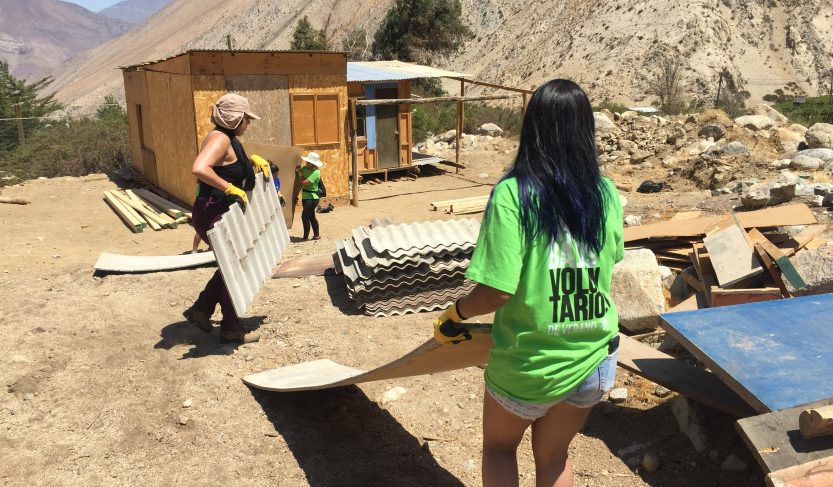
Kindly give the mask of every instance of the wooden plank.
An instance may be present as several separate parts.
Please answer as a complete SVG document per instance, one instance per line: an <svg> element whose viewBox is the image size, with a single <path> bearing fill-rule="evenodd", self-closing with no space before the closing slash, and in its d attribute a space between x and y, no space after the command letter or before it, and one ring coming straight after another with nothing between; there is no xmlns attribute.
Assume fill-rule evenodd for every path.
<svg viewBox="0 0 833 487"><path fill-rule="evenodd" d="M791 296L788 289L783 281L781 273L775 265L768 253L763 248L760 244L756 242L755 245L756 252L762 263L773 281L779 289L782 297L787 298Z"/></svg>
<svg viewBox="0 0 833 487"><path fill-rule="evenodd" d="M705 287L702 281L698 279L694 276L688 273L680 273L681 280L682 279L694 289L699 292L705 292Z"/></svg>
<svg viewBox="0 0 833 487"><path fill-rule="evenodd" d="M768 487L830 487L833 483L833 456L813 461L768 474L765 480Z"/></svg>
<svg viewBox="0 0 833 487"><path fill-rule="evenodd" d="M777 288L734 289L724 289L717 287L712 287L711 290L712 307L724 306L757 302L767 301L781 298L781 291Z"/></svg>
<svg viewBox="0 0 833 487"><path fill-rule="evenodd" d="M673 338L704 363L742 397L759 411L764 412L792 407L833 396L833 361L829 360L830 343L833 343L833 329L830 325L830 311L833 307L833 294L819 295L675 313L668 313L661 315L665 328Z"/></svg>
<svg viewBox="0 0 833 487"><path fill-rule="evenodd" d="M711 262L709 255L706 251L705 246L701 243L692 245L692 259L699 278L703 284L704 290L704 296L709 307L711 305L711 288L717 284L717 280Z"/></svg>
<svg viewBox="0 0 833 487"><path fill-rule="evenodd" d="M183 211L188 212L188 211L176 204L145 189L138 189L134 191L137 194L147 202L153 205L173 218L178 219L184 216Z"/></svg>
<svg viewBox="0 0 833 487"><path fill-rule="evenodd" d="M833 398L827 398L812 403L756 416L748 417L737 421L736 428L764 472L774 472L828 457L833 456L833 437L822 437L806 439L800 434L798 419L801 412L806 409L833 405Z"/></svg>
<svg viewBox="0 0 833 487"><path fill-rule="evenodd" d="M124 192L130 199L155 215L158 219L158 221L162 221L164 226L171 228L177 228L177 222L172 218L146 202L133 192L133 190L128 189Z"/></svg>
<svg viewBox="0 0 833 487"><path fill-rule="evenodd" d="M618 365L645 378L697 401L737 416L746 416L754 411L744 400L722 382L718 377L702 368L695 367L620 333L620 347L618 357Z"/></svg>
<svg viewBox="0 0 833 487"><path fill-rule="evenodd" d="M744 231L738 225L734 224L726 228L721 229L705 237L703 242L708 252L720 286L728 286L763 272L763 267L756 257Z"/></svg>
<svg viewBox="0 0 833 487"><path fill-rule="evenodd" d="M135 233L141 233L145 227L139 221L130 214L116 198L112 196L109 192L105 191L104 196L105 201L109 204L119 217L127 224L128 228Z"/></svg>
<svg viewBox="0 0 833 487"><path fill-rule="evenodd" d="M480 95L476 96L455 96L437 97L417 98L395 99L356 100L357 105L362 106L397 105L404 104L428 104L441 103L462 102L485 101L496 100L517 99L519 95Z"/></svg>
<svg viewBox="0 0 833 487"><path fill-rule="evenodd" d="M789 257L805 246L819 235L826 229L826 225L818 225L810 226L787 242L790 248L786 249L783 249L784 255Z"/></svg>
<svg viewBox="0 0 833 487"><path fill-rule="evenodd" d="M665 312L670 313L685 311L691 311L708 307L704 292L696 292L680 303Z"/></svg>
<svg viewBox="0 0 833 487"><path fill-rule="evenodd" d="M171 270L194 267L211 264L217 262L212 251L170 256L131 256L108 253L101 253L95 265L96 271L105 272L135 273Z"/></svg>
<svg viewBox="0 0 833 487"><path fill-rule="evenodd" d="M323 276L327 270L334 268L333 254L319 254L321 255L305 256L291 259L282 263L272 277L276 279L279 278L293 278L313 276Z"/></svg>
<svg viewBox="0 0 833 487"><path fill-rule="evenodd" d="M140 205L134 202L128 197L117 192L112 192L113 196L114 196L125 205L130 207L144 217L146 220L154 230L159 230L166 224L159 219L155 213L151 212Z"/></svg>
<svg viewBox="0 0 833 487"><path fill-rule="evenodd" d="M152 229L154 227L145 219L132 207L128 205L123 203L117 196L117 190L111 190L104 192L110 194L114 200L118 202L120 206L125 211L131 215L131 218L139 222L140 225L144 228L151 226Z"/></svg>
<svg viewBox="0 0 833 487"><path fill-rule="evenodd" d="M713 216L687 220L667 221L632 227L624 228L624 239L625 243L646 239L664 237L684 237L705 235L707 231L723 218L723 216ZM747 212L739 212L735 214L741 227L746 228L817 224L817 220L810 209L805 205L799 204L785 206Z"/></svg>
<svg viewBox="0 0 833 487"><path fill-rule="evenodd" d="M460 203L471 202L488 201L489 195L482 195L478 196L454 199L437 201L430 203L432 211L436 211L448 207L452 206L454 204Z"/></svg>
<svg viewBox="0 0 833 487"><path fill-rule="evenodd" d="M676 213L670 220L673 221L689 220L699 218L703 216L703 212L699 210L694 211L689 211Z"/></svg>
<svg viewBox="0 0 833 487"><path fill-rule="evenodd" d="M810 250L814 250L828 243L828 241L820 238L816 238L811 241L805 245L805 249Z"/></svg>
<svg viewBox="0 0 833 487"><path fill-rule="evenodd" d="M777 247L764 238L756 240L756 245L758 245L773 259L783 275L797 291L803 289L806 285L804 281L790 261L788 257Z"/></svg>

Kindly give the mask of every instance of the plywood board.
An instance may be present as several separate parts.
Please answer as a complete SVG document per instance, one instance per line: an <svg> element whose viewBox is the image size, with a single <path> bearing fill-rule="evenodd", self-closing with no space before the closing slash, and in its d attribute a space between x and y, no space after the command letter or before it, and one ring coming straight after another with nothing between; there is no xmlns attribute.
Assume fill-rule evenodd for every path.
<svg viewBox="0 0 833 487"><path fill-rule="evenodd" d="M250 124L241 140L266 144L292 146L290 123L289 86L288 76L283 75L235 75L226 77L226 84L228 91L238 94L247 98L254 113L262 118Z"/></svg>
<svg viewBox="0 0 833 487"><path fill-rule="evenodd" d="M833 455L833 437L829 436L806 439L800 434L798 419L801 412L806 409L833 405L833 398L828 398L816 402L765 414L742 419L737 422L736 427L749 448L765 472L773 472Z"/></svg>
<svg viewBox="0 0 833 487"><path fill-rule="evenodd" d="M781 290L777 288L728 289L722 289L712 286L711 293L712 306L715 307L767 301L781 298Z"/></svg>
<svg viewBox="0 0 833 487"><path fill-rule="evenodd" d="M195 192L196 180L190 169L197 154L197 146L195 142L195 123L193 99L191 89L191 81L189 76L151 72L147 72L148 91L152 94L151 103L152 128L155 145L156 166L158 178L157 185L178 199L185 201L193 201Z"/></svg>
<svg viewBox="0 0 833 487"><path fill-rule="evenodd" d="M833 333L829 311L833 308L833 294L819 295L684 312L663 314L664 328L684 347L703 362L760 413L793 407L833 396L833 362L829 359Z"/></svg>
<svg viewBox="0 0 833 487"><path fill-rule="evenodd" d="M722 215L684 220L673 220L632 227L624 228L624 239L626 243L644 239L670 237L687 237L703 235L725 217ZM764 227L817 224L817 220L810 209L805 205L799 204L785 206L747 212L739 212L735 214L740 225L745 229L757 227Z"/></svg>
<svg viewBox="0 0 833 487"><path fill-rule="evenodd" d="M219 98L227 93L226 81L224 76L214 76L203 75L199 76L192 76L191 80L193 93L193 99L196 130L196 146L201 147L204 138L215 126L211 119L212 110L214 105ZM190 199L182 201L193 201L193 194Z"/></svg>
<svg viewBox="0 0 833 487"><path fill-rule="evenodd" d="M493 344L489 333L472 331L472 340L454 344L442 345L432 338L409 353L389 363L368 371L348 367L326 359L297 364L249 375L243 378L246 384L259 389L280 392L324 389L374 381L422 375L455 370L467 367L485 364Z"/></svg>
<svg viewBox="0 0 833 487"><path fill-rule="evenodd" d="M334 267L334 254L321 254L319 255L305 256L291 259L282 263L273 276L273 278L293 278L324 275L327 270Z"/></svg>
<svg viewBox="0 0 833 487"><path fill-rule="evenodd" d="M764 269L755 255L744 231L738 225L734 224L721 229L705 237L703 241L711 259L720 286L729 286L755 275L762 273Z"/></svg>
<svg viewBox="0 0 833 487"><path fill-rule="evenodd" d="M243 143L247 155L256 154L278 165L281 185L281 193L285 197L286 203L282 210L287 227L291 229L293 224L295 208L294 202L300 192L301 188L294 170L296 166L300 165L303 151L297 147L272 145L250 142Z"/></svg>
<svg viewBox="0 0 833 487"><path fill-rule="evenodd" d="M181 269L201 266L211 264L216 262L213 251L169 256L133 256L114 254L105 252L101 253L95 265L95 270L102 272L116 272L125 273L152 272Z"/></svg>
<svg viewBox="0 0 833 487"><path fill-rule="evenodd" d="M817 459L810 462L770 473L765 479L767 487L830 487L833 483L833 456Z"/></svg>
<svg viewBox="0 0 833 487"><path fill-rule="evenodd" d="M347 125L347 110L346 63L344 75L297 75L289 76L289 87L291 95L302 94L338 94L339 113L338 117L339 143L317 146L303 146L306 152L314 151L318 153L325 164L321 170L321 174L327 188L328 199L346 199L348 195L348 177L351 172L351 160L348 156L346 143Z"/></svg>

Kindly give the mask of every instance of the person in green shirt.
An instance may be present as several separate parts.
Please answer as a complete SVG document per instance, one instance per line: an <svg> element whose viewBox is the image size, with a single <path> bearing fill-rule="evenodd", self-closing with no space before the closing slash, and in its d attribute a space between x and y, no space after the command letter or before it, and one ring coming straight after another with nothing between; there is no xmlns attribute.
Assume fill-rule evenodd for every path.
<svg viewBox="0 0 833 487"><path fill-rule="evenodd" d="M319 155L315 152L311 152L306 156L301 159L307 163L302 167L296 167L296 173L298 174L302 187L301 193L302 203L302 213L301 217L303 226L303 239L308 240L311 227L313 234L312 240L320 240L319 227L315 210L319 202L319 184L321 180L320 169L323 165Z"/></svg>
<svg viewBox="0 0 833 487"><path fill-rule="evenodd" d="M585 421L591 409L613 385L616 371L618 315L610 294L613 266L624 257L621 202L612 181L601 176L596 155L594 114L585 92L573 81L557 79L540 86L531 97L522 126L518 154L509 169L492 191L475 250L465 276L478 283L474 290L444 311L434 322L436 339L444 345L470 337L463 320L496 311L491 333L494 344L485 373L482 474L484 487L518 485L516 450L526 429L531 426L537 485L572 486L573 476L567 448Z"/></svg>

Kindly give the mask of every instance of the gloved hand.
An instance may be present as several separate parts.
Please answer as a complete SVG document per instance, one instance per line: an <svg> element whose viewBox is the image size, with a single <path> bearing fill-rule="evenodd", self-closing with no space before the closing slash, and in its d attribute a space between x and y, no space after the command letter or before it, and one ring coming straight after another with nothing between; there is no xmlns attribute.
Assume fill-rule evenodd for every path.
<svg viewBox="0 0 833 487"><path fill-rule="evenodd" d="M279 192L278 191L278 195L281 208L282 207L284 207L286 203L284 196Z"/></svg>
<svg viewBox="0 0 833 487"><path fill-rule="evenodd" d="M455 302L440 314L434 321L434 337L440 344L455 343L472 339L471 335L466 327L459 325L465 319L460 315Z"/></svg>
<svg viewBox="0 0 833 487"><path fill-rule="evenodd" d="M232 184L230 184L224 191L225 194L231 197L241 204L241 209L245 210L245 209L248 204L246 193L241 189L237 187Z"/></svg>
<svg viewBox="0 0 833 487"><path fill-rule="evenodd" d="M257 170L263 173L267 180L270 180L272 175L271 174L270 166L269 162L265 159L258 155L255 154L250 157L250 160Z"/></svg>

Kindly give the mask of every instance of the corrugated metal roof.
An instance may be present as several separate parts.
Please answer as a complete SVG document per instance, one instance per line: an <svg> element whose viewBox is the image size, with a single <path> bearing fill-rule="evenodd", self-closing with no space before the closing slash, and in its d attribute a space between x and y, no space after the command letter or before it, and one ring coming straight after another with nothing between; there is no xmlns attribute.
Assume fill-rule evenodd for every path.
<svg viewBox="0 0 833 487"><path fill-rule="evenodd" d="M233 50L223 49L191 49L184 52L156 60L144 62L126 66L119 66L118 69L126 70L138 68L159 63L182 56L197 53L229 53L233 54L242 53L283 54L288 53L321 54L341 54L346 56L348 53L341 51L306 51L284 50L251 50L237 49Z"/></svg>
<svg viewBox="0 0 833 487"><path fill-rule="evenodd" d="M468 74L454 72L411 63L406 63L399 61L372 61L368 62L347 62L347 82L374 82L395 81L422 78L440 78L444 77L471 78L472 76Z"/></svg>

